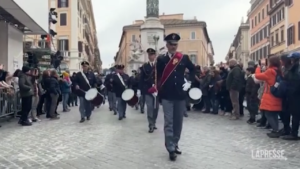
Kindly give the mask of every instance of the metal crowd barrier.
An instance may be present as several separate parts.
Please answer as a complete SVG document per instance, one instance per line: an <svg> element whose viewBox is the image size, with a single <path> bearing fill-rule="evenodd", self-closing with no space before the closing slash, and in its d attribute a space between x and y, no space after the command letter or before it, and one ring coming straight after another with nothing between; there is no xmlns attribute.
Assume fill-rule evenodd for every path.
<svg viewBox="0 0 300 169"><path fill-rule="evenodd" d="M17 113L17 112L21 111L21 103L20 92L18 91L16 91L12 88L4 88L0 87L0 118L8 116L16 117Z"/></svg>

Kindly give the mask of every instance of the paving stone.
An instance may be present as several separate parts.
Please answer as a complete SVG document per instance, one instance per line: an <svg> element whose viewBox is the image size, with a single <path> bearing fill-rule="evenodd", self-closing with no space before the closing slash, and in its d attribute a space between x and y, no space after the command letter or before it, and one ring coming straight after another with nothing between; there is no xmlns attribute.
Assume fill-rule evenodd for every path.
<svg viewBox="0 0 300 169"><path fill-rule="evenodd" d="M176 162L170 162L164 146L163 127L163 116L161 110L159 115L157 125L158 129L152 134L148 134L147 121L146 116L131 108L127 109L127 118L122 121L118 121L117 117L113 113L108 111L107 105L95 110L91 120L82 124L78 123L79 117L78 107L73 107L70 113L61 113L61 119L56 121L51 121L44 118L42 122L36 123L30 127L20 127L14 122L4 123L0 131L0 169L116 169L125 168L136 169L255 169L259 168L270 169L280 169L284 168L295 169L300 169L299 159L300 155L300 149L299 142L289 142L279 139L271 139L266 136L267 130L255 128L254 126L246 124L245 120L235 121L231 121L227 119L229 118L195 112L191 112L188 118L184 118L184 126L180 146L183 152ZM286 161L280 160L255 160L251 158L251 152L258 149L273 150L271 149L285 150Z"/></svg>

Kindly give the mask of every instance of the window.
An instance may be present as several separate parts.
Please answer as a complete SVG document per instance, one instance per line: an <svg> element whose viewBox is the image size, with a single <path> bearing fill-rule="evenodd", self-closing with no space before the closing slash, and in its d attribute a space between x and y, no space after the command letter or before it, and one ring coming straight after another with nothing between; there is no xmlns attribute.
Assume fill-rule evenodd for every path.
<svg viewBox="0 0 300 169"><path fill-rule="evenodd" d="M278 30L275 34L275 41L277 45L279 43L279 39Z"/></svg>
<svg viewBox="0 0 300 169"><path fill-rule="evenodd" d="M274 37L272 33L271 38L271 45L273 48L274 44Z"/></svg>
<svg viewBox="0 0 300 169"><path fill-rule="evenodd" d="M38 42L38 46L41 48L48 48L49 47L49 43L47 41L43 40L39 40Z"/></svg>
<svg viewBox="0 0 300 169"><path fill-rule="evenodd" d="M284 42L285 41L284 34L284 28L282 28L281 31L281 42Z"/></svg>
<svg viewBox="0 0 300 169"><path fill-rule="evenodd" d="M259 12L258 17L258 23L260 23L261 15Z"/></svg>
<svg viewBox="0 0 300 169"><path fill-rule="evenodd" d="M132 35L131 41L134 42L136 41L136 36L134 35Z"/></svg>
<svg viewBox="0 0 300 169"><path fill-rule="evenodd" d="M291 6L293 4L293 0L286 0L285 2L286 6Z"/></svg>
<svg viewBox="0 0 300 169"><path fill-rule="evenodd" d="M287 41L288 45L294 44L295 42L295 26L294 25L292 26L289 28L288 27L287 34Z"/></svg>
<svg viewBox="0 0 300 169"><path fill-rule="evenodd" d="M196 33L195 32L191 32L191 36L190 39L195 40L196 38Z"/></svg>
<svg viewBox="0 0 300 169"><path fill-rule="evenodd" d="M252 19L252 23L251 26L253 29L254 25L254 19Z"/></svg>
<svg viewBox="0 0 300 169"><path fill-rule="evenodd" d="M265 15L265 9L262 9L262 19L264 19Z"/></svg>
<svg viewBox="0 0 300 169"><path fill-rule="evenodd" d="M268 10L266 11L268 14L269 8L269 3L266 8Z"/></svg>
<svg viewBox="0 0 300 169"><path fill-rule="evenodd" d="M58 8L67 8L68 6L68 0L58 0Z"/></svg>
<svg viewBox="0 0 300 169"><path fill-rule="evenodd" d="M58 50L63 51L68 51L69 49L69 40L65 39L62 39L58 40Z"/></svg>
<svg viewBox="0 0 300 169"><path fill-rule="evenodd" d="M255 16L255 27L257 24L257 16Z"/></svg>
<svg viewBox="0 0 300 169"><path fill-rule="evenodd" d="M191 54L190 57L190 59L193 64L197 64L197 60L196 62L197 59L195 54Z"/></svg>
<svg viewBox="0 0 300 169"><path fill-rule="evenodd" d="M66 26L67 24L67 14L65 13L61 13L60 16L60 26Z"/></svg>

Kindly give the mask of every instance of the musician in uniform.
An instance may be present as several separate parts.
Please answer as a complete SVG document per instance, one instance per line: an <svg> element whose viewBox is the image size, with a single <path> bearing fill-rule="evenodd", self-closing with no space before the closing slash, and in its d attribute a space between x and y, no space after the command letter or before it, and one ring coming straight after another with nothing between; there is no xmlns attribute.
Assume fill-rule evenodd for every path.
<svg viewBox="0 0 300 169"><path fill-rule="evenodd" d="M139 79L137 77L137 72L136 70L132 70L132 74L133 72L132 76L130 76L128 83L128 87L133 90L134 90L134 91L136 95L139 85ZM135 106L135 109L138 110L138 102Z"/></svg>
<svg viewBox="0 0 300 169"><path fill-rule="evenodd" d="M159 82L157 87L158 91L158 96L161 98L164 115L164 124L165 144L166 148L169 153L169 157L171 161L176 161L177 155L182 153L178 147L178 143L180 139L182 128L183 119L184 113L186 109L186 92L192 85L187 81L185 81L184 76L186 67L189 71L190 76L190 80L193 81L195 77L195 67L191 61L188 55L184 55L178 52L176 52L180 38L179 34L172 33L165 37L165 41L167 42L166 46L168 50L167 54L162 55L157 58L157 66L156 64L157 75Z"/></svg>
<svg viewBox="0 0 300 169"><path fill-rule="evenodd" d="M122 93L127 89L128 85L129 76L124 72L124 65L116 65L116 74L113 75L113 89L115 92L117 103L117 112L119 116L119 120L121 120L124 118L126 118L126 112L127 104L122 98Z"/></svg>
<svg viewBox="0 0 300 169"><path fill-rule="evenodd" d="M115 74L114 68L111 68L111 73L106 76L105 79L104 83L107 91L107 94L109 106L109 110L114 112L114 116L115 115L117 114L116 101L116 97L115 93L113 89L113 78Z"/></svg>
<svg viewBox="0 0 300 169"><path fill-rule="evenodd" d="M145 101L145 93L144 95L142 91L140 98L139 96L139 101L140 111L142 115L144 113ZM138 79L140 79L140 75L142 71L143 67L141 66L138 71Z"/></svg>
<svg viewBox="0 0 300 169"><path fill-rule="evenodd" d="M137 92L137 96L141 98L141 95L145 95L145 102L147 106L147 116L149 127L149 133L153 133L156 128L156 121L158 113L159 108L159 104L157 96L156 84L155 65L156 51L151 48L147 49L147 50L149 62L143 64L140 74L139 85L139 89Z"/></svg>
<svg viewBox="0 0 300 169"><path fill-rule="evenodd" d="M95 76L93 72L89 71L89 63L86 61L82 61L84 62L81 62L82 71L77 73L74 79L74 81L73 83L75 87L76 91L75 91L79 97L80 105L79 104L79 109L81 116L80 124L81 123L82 123L86 120L90 120L90 115L91 117L93 107L92 106L90 102L85 99L85 97L84 93L90 89L90 88L98 86L97 85L97 81Z"/></svg>

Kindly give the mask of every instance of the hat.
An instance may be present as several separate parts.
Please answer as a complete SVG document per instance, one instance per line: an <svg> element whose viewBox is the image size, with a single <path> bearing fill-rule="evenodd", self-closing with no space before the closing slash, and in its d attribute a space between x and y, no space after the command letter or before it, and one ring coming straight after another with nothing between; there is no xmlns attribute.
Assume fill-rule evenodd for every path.
<svg viewBox="0 0 300 169"><path fill-rule="evenodd" d="M157 52L152 48L148 48L146 52L149 54L155 54Z"/></svg>
<svg viewBox="0 0 300 169"><path fill-rule="evenodd" d="M120 70L124 69L124 65L115 65L115 68Z"/></svg>
<svg viewBox="0 0 300 169"><path fill-rule="evenodd" d="M178 41L181 39L179 35L175 33L172 33L168 35L163 39L167 42L173 44L178 44Z"/></svg>
<svg viewBox="0 0 300 169"><path fill-rule="evenodd" d="M291 53L286 57L290 58L299 59L300 57L300 53L298 52L293 52Z"/></svg>
<svg viewBox="0 0 300 169"><path fill-rule="evenodd" d="M81 66L88 65L89 65L89 62L85 61L82 61L81 64Z"/></svg>
<svg viewBox="0 0 300 169"><path fill-rule="evenodd" d="M250 72L252 75L255 71L254 67L248 67L246 70Z"/></svg>
<svg viewBox="0 0 300 169"><path fill-rule="evenodd" d="M66 72L64 72L62 73L63 77L69 77L69 74Z"/></svg>
<svg viewBox="0 0 300 169"><path fill-rule="evenodd" d="M25 73L31 70L31 68L27 66L23 66L22 68L22 72Z"/></svg>

